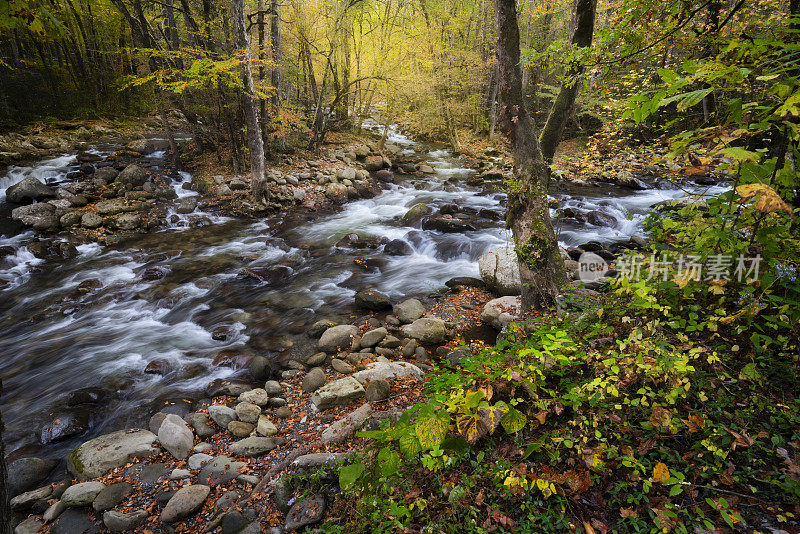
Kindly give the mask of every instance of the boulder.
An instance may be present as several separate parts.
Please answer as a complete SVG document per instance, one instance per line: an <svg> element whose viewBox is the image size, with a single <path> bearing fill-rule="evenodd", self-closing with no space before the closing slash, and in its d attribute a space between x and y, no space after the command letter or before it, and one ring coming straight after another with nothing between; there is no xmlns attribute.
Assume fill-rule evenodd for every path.
<svg viewBox="0 0 800 534"><path fill-rule="evenodd" d="M365 399L369 402L379 402L388 398L391 390L391 387L388 381L383 379L370 380L365 389Z"/></svg>
<svg viewBox="0 0 800 534"><path fill-rule="evenodd" d="M419 300L415 299L408 299L393 306L393 314L403 323L411 323L422 317L425 312L425 308Z"/></svg>
<svg viewBox="0 0 800 534"><path fill-rule="evenodd" d="M224 484L236 478L241 474L239 470L248 465L243 462L235 461L228 457L224 456L217 456L203 467L198 476L199 483L216 484Z"/></svg>
<svg viewBox="0 0 800 534"><path fill-rule="evenodd" d="M27 204L35 200L42 200L46 198L56 198L56 191L52 188L42 183L36 178L32 176L28 176L19 182L7 188L6 193L6 199L10 202L20 204Z"/></svg>
<svg viewBox="0 0 800 534"><path fill-rule="evenodd" d="M516 253L513 247L506 246L497 248L481 256L478 261L481 277L488 287L493 291L502 296L511 295L520 295L522 286L518 261Z"/></svg>
<svg viewBox="0 0 800 534"><path fill-rule="evenodd" d="M93 176L93 179L96 180L100 179L107 183L113 182L119 174L117 170L109 166L105 166L107 167L102 167L96 170Z"/></svg>
<svg viewBox="0 0 800 534"><path fill-rule="evenodd" d="M239 420L248 423L255 424L261 414L261 409L258 405L247 402L243 402L236 405L235 410Z"/></svg>
<svg viewBox="0 0 800 534"><path fill-rule="evenodd" d="M56 226L59 224L59 219L55 214L56 207L51 204L47 203L39 203L18 207L12 210L11 215L13 220L19 221L28 226L30 226L37 230L47 230Z"/></svg>
<svg viewBox="0 0 800 534"><path fill-rule="evenodd" d="M387 243L384 247L384 254L391 256L406 256L414 254L414 249L405 241L401 239L393 239Z"/></svg>
<svg viewBox="0 0 800 534"><path fill-rule="evenodd" d="M111 510L104 513L103 517L103 521L107 529L112 532L129 532L134 530L143 523L149 516L148 510L136 510L126 513Z"/></svg>
<svg viewBox="0 0 800 534"><path fill-rule="evenodd" d="M134 164L129 165L117 175L115 181L127 185L134 187L142 186L148 180L148 173L142 168Z"/></svg>
<svg viewBox="0 0 800 534"><path fill-rule="evenodd" d="M13 498L34 487L44 481L56 466L58 462L51 460L46 460L33 457L19 459L9 464L7 472L9 498Z"/></svg>
<svg viewBox="0 0 800 534"><path fill-rule="evenodd" d="M312 397L311 402L320 410L324 410L330 407L346 404L352 401L363 397L365 391L362 385L354 377L346 377L331 382L317 390Z"/></svg>
<svg viewBox="0 0 800 534"><path fill-rule="evenodd" d="M355 304L362 308L375 311L381 311L391 309L392 306L388 296L376 290L370 289L358 291L355 296Z"/></svg>
<svg viewBox="0 0 800 534"><path fill-rule="evenodd" d="M338 443L345 441L354 434L357 430L361 429L371 415L373 410L370 404L364 404L343 418L335 422L321 433L321 440L323 444Z"/></svg>
<svg viewBox="0 0 800 534"><path fill-rule="evenodd" d="M379 343L387 336L388 333L385 327L380 327L366 332L361 338L360 342L360 346L363 348L373 347Z"/></svg>
<svg viewBox="0 0 800 534"><path fill-rule="evenodd" d="M165 449L177 459L181 460L187 458L193 446L194 436L191 429L183 419L177 415L173 414L167 414L157 433L159 441Z"/></svg>
<svg viewBox="0 0 800 534"><path fill-rule="evenodd" d="M423 221L422 225L422 229L439 231L445 233L457 233L469 231L477 229L473 225L459 218L448 215L439 215Z"/></svg>
<svg viewBox="0 0 800 534"><path fill-rule="evenodd" d="M587 213L587 221L591 224L597 226L608 227L612 228L616 227L618 223L616 218L611 215L605 213L597 210L593 210Z"/></svg>
<svg viewBox="0 0 800 534"><path fill-rule="evenodd" d="M82 227L90 229L94 229L102 226L103 222L103 218L95 213L84 213L81 218L80 222Z"/></svg>
<svg viewBox="0 0 800 534"><path fill-rule="evenodd" d="M210 487L202 484L198 484L181 487L168 501L161 514L161 521L168 523L175 522L185 518L197 512L203 505L210 492Z"/></svg>
<svg viewBox="0 0 800 534"><path fill-rule="evenodd" d="M405 336L413 338L424 344L436 344L444 341L446 331L444 321L437 318L426 318L422 317L409 324L402 327L402 331Z"/></svg>
<svg viewBox="0 0 800 534"><path fill-rule="evenodd" d="M504 296L487 302L481 313L481 320L485 323L489 324L499 330L510 323L519 319L521 315L521 298L517 296Z"/></svg>
<svg viewBox="0 0 800 534"><path fill-rule="evenodd" d="M368 156L365 160L365 169L369 172L376 172L380 170L384 167L384 161L383 157L379 156Z"/></svg>
<svg viewBox="0 0 800 534"><path fill-rule="evenodd" d="M365 369L355 373L351 376L362 384L367 384L371 381L380 380L389 380L397 378L405 378L407 377L419 379L424 375L420 368L410 363L399 361L395 362L391 362L380 357L378 361L366 365Z"/></svg>
<svg viewBox="0 0 800 534"><path fill-rule="evenodd" d="M153 445L157 438L155 434L146 430L138 429L122 430L94 438L76 448L69 457L67 461L67 467L69 472L80 480L85 480L102 476L109 470L119 467L134 459L150 457L158 453L159 449Z"/></svg>
<svg viewBox="0 0 800 534"><path fill-rule="evenodd" d="M276 448L277 444L276 439L269 437L252 436L231 444L229 447L230 452L238 456L249 457L253 457L260 456Z"/></svg>
<svg viewBox="0 0 800 534"><path fill-rule="evenodd" d="M71 486L65 490L60 500L68 507L81 507L91 505L100 492L106 487L102 482L96 481L90 481L86 482L80 483Z"/></svg>
<svg viewBox="0 0 800 534"><path fill-rule="evenodd" d="M112 509L121 503L127 496L133 492L133 486L127 482L118 482L105 487L97 494L92 503L93 509L97 512L101 512Z"/></svg>
<svg viewBox="0 0 800 534"><path fill-rule="evenodd" d="M402 218L403 224L407 226L415 226L427 215L433 213L433 208L425 204L420 203L411 207Z"/></svg>
<svg viewBox="0 0 800 534"><path fill-rule="evenodd" d="M213 405L208 408L209 417L221 428L227 428L229 422L237 419L237 413L231 408L224 405Z"/></svg>
<svg viewBox="0 0 800 534"><path fill-rule="evenodd" d="M351 325L339 325L327 329L320 338L318 344L319 350L330 353L336 352L341 348L349 348L358 332L358 327Z"/></svg>
<svg viewBox="0 0 800 534"><path fill-rule="evenodd" d="M133 230L140 226L141 222L141 218L135 214L130 213L122 215L116 219L116 225L118 229L125 230Z"/></svg>
<svg viewBox="0 0 800 534"><path fill-rule="evenodd" d="M178 205L175 211L179 214L188 214L193 212L197 208L198 202L196 198L192 196L182 198L178 201Z"/></svg>
<svg viewBox="0 0 800 534"><path fill-rule="evenodd" d="M317 523L322 519L325 509L325 498L318 494L296 502L291 508L287 514L284 529L286 532L304 531L307 526Z"/></svg>

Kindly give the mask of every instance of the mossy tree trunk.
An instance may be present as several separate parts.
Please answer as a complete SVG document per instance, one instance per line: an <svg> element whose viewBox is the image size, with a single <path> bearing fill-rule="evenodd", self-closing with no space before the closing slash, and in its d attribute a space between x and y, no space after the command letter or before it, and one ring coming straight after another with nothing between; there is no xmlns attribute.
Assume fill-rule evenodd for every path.
<svg viewBox="0 0 800 534"><path fill-rule="evenodd" d="M566 281L563 264L549 214L547 192L551 172L543 158L541 148L536 135L536 127L524 104L520 60L520 40L515 0L494 0L497 29L497 56L499 75L500 123L511 143L516 177L509 189L507 225L512 229L521 272L523 309L541 308L552 305L561 285Z"/></svg>
<svg viewBox="0 0 800 534"><path fill-rule="evenodd" d="M539 138L543 157L546 162L552 162L556 149L560 141L565 125L577 98L580 86L579 81L584 69L579 63L575 62L568 72L557 96L549 113L548 118ZM575 46L583 48L591 45L593 35L596 7L596 0L574 0L573 30L570 42Z"/></svg>

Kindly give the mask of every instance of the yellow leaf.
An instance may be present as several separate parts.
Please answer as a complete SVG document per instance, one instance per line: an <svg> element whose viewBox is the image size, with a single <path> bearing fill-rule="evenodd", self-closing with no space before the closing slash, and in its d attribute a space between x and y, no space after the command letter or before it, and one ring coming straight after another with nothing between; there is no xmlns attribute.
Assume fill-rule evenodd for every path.
<svg viewBox="0 0 800 534"><path fill-rule="evenodd" d="M658 462L653 470L653 477L652 477L655 482L663 484L670 476L668 468L664 463Z"/></svg>
<svg viewBox="0 0 800 534"><path fill-rule="evenodd" d="M743 185L736 187L736 192L742 197L743 201L749 200L755 197L755 208L763 213L770 213L776 211L784 211L791 214L792 210L771 187L765 184L757 183Z"/></svg>

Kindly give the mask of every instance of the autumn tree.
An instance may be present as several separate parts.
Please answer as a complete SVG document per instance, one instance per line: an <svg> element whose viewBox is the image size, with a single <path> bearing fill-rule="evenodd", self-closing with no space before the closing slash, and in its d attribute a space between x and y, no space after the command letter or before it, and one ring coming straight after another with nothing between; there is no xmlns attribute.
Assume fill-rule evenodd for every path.
<svg viewBox="0 0 800 534"><path fill-rule="evenodd" d="M500 84L498 93L501 106L500 112L501 124L511 142L515 177L509 188L507 224L512 228L522 281L522 302L525 309L549 306L553 303L561 285L566 282L564 267L549 212L547 192L550 178L550 170L537 135L537 128L524 103L520 62L520 37L515 0L494 0L497 30L497 46L496 51ZM575 0L575 34L582 36L593 33L595 4L593 0ZM560 132L578 91L567 91L560 106L553 106L548 121L550 130Z"/></svg>

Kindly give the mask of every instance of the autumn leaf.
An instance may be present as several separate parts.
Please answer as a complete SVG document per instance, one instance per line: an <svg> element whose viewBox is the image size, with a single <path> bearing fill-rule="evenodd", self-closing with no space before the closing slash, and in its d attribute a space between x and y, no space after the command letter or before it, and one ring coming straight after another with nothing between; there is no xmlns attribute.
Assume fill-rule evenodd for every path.
<svg viewBox="0 0 800 534"><path fill-rule="evenodd" d="M632 508L621 508L620 511L620 516L624 518L637 518L638 514L635 510L635 509L631 507Z"/></svg>
<svg viewBox="0 0 800 534"><path fill-rule="evenodd" d="M753 438L747 435L746 432L739 433L731 430L725 427L722 428L732 435L735 439L732 445L732 450L736 450L737 447L748 448L753 445L754 441Z"/></svg>
<svg viewBox="0 0 800 534"><path fill-rule="evenodd" d="M771 187L765 184L756 183L752 184L739 185L736 189L737 194L745 201L755 198L755 208L762 213L770 213L776 211L784 211L792 215L792 210Z"/></svg>
<svg viewBox="0 0 800 534"><path fill-rule="evenodd" d="M470 415L463 415L457 419L456 426L459 433L471 444L473 444L487 433L487 427L476 416Z"/></svg>
<svg viewBox="0 0 800 534"><path fill-rule="evenodd" d="M688 418L683 420L684 423L687 424L689 433L694 433L698 432L704 428L705 424L705 417L701 414L690 414Z"/></svg>
<svg viewBox="0 0 800 534"><path fill-rule="evenodd" d="M653 470L653 481L662 484L670 477L669 470L667 466L663 462L658 462Z"/></svg>

